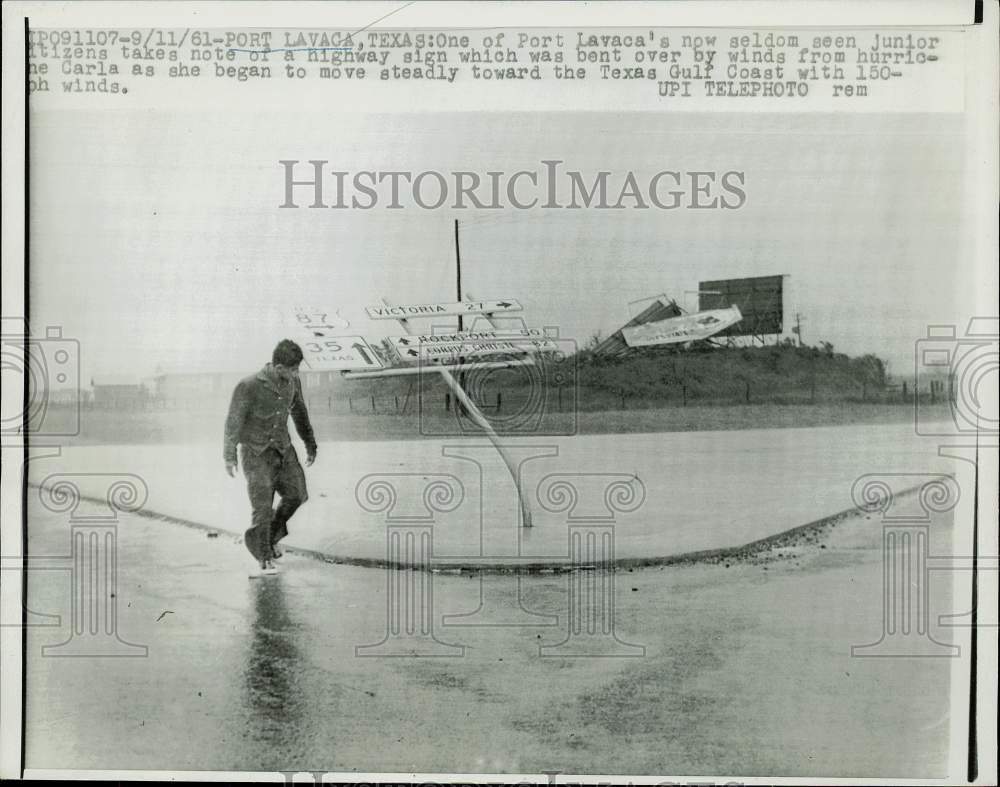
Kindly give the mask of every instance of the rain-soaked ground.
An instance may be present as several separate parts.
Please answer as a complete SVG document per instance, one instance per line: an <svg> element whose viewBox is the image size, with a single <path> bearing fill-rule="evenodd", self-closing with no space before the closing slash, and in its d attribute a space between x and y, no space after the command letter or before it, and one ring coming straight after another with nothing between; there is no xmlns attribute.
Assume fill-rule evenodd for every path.
<svg viewBox="0 0 1000 787"><path fill-rule="evenodd" d="M619 571L611 606L587 605L587 578L576 574L484 577L405 572L406 589L434 594L424 607L438 641L405 637L408 625L418 632L422 618L395 617L401 637L387 637L389 572L285 556L280 576L249 579L249 556L233 539L134 516L122 516L117 524L117 637L86 633L93 614L91 589L75 599L84 635L71 635L73 618L69 561L53 560L57 569L29 572L29 608L36 613L62 616L58 625L28 630L26 765L32 768L292 770L335 771L708 774L921 777L943 776L949 740L949 675L954 659L851 658L851 645L875 642L882 633L881 524L858 517L843 521L820 538L785 546L751 561ZM65 555L70 545L68 517L31 504L31 555ZM570 596L595 613L596 636L567 638ZM946 642L949 630L937 627L937 612L954 612L946 582L930 586L932 634ZM951 523L943 517L931 523L932 553L948 541ZM413 648L438 658L387 657ZM64 649L41 653L41 647L69 641Z"/></svg>
<svg viewBox="0 0 1000 787"><path fill-rule="evenodd" d="M531 562L567 564L567 524L614 519L616 557L639 560L741 545L853 507L852 491L859 476L891 468L898 478L905 473L955 473L954 461L937 455L937 444L916 434L911 423L654 434L531 437L504 441L509 458L519 467L525 501L533 511L534 528L521 528L512 479L495 449L485 440L321 442L316 463L305 470L311 499L296 515L288 540L289 545L346 560L384 561L386 522L433 520L434 557L453 556L452 564L484 563L518 556ZM127 472L142 480L145 509L242 535L250 515L245 479L226 476L218 442L71 447L31 465L33 482L48 485L68 471L85 494L104 499L107 473Z"/></svg>

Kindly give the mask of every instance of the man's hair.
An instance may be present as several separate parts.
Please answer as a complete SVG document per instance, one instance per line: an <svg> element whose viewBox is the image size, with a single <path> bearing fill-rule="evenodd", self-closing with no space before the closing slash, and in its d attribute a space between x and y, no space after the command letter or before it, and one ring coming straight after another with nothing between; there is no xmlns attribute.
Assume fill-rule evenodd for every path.
<svg viewBox="0 0 1000 787"><path fill-rule="evenodd" d="M302 361L304 356L301 347L293 341L284 338L275 348L272 354L272 363L281 365L287 367L297 367Z"/></svg>

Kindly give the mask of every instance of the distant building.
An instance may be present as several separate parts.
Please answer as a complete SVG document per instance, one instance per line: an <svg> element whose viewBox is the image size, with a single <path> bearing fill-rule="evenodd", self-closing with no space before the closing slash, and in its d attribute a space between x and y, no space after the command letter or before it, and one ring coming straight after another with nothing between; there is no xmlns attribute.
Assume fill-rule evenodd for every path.
<svg viewBox="0 0 1000 787"><path fill-rule="evenodd" d="M341 373L337 371L301 371L300 376L304 392L315 392L338 388L341 378Z"/></svg>
<svg viewBox="0 0 1000 787"><path fill-rule="evenodd" d="M47 401L50 405L65 406L75 406L82 403L88 403L92 397L89 391L76 388L63 388L61 389L51 389L47 391Z"/></svg>
<svg viewBox="0 0 1000 787"><path fill-rule="evenodd" d="M238 381L257 372L253 368L241 371L183 370L164 370L160 368L152 375L145 378L102 376L91 379L91 391L66 390L50 397L50 403L72 404L92 402L94 407L115 408L127 408L211 410L226 410ZM348 407L347 397L355 390L343 380L340 372L301 370L300 376L304 396L310 405L332 407L334 400L341 401L344 408Z"/></svg>
<svg viewBox="0 0 1000 787"><path fill-rule="evenodd" d="M149 381L150 397L154 406L171 408L180 407L194 409L201 408L218 408L227 404L235 387L241 379L256 372L250 369L244 372L196 371L158 371ZM340 373L335 371L310 371L302 370L300 374L304 394L308 398L317 396L317 401L325 401L327 396L343 390Z"/></svg>
<svg viewBox="0 0 1000 787"><path fill-rule="evenodd" d="M136 378L113 377L99 377L91 380L93 402L96 407L106 407L112 409L121 409L138 408L146 405L151 394L144 383Z"/></svg>
<svg viewBox="0 0 1000 787"><path fill-rule="evenodd" d="M197 372L187 371L165 372L160 371L151 378L152 397L157 406L175 407L175 406L195 408L203 404L213 404L230 396L235 386L245 375L241 373L229 372Z"/></svg>

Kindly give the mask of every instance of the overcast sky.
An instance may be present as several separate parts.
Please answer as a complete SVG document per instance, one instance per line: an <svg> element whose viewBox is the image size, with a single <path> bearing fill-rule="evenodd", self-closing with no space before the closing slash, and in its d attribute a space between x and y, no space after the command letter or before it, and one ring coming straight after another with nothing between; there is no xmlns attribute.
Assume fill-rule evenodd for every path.
<svg viewBox="0 0 1000 787"><path fill-rule="evenodd" d="M846 353L875 353L889 360L894 373L912 372L913 343L932 324L968 319L972 272L963 218L972 209L963 196L964 128L962 115L679 115L602 113L358 115L345 108L286 116L249 105L241 111L184 114L121 110L96 113L49 111L34 114L31 132L31 314L35 333L56 323L81 344L81 376L150 374L156 368L252 372L267 359L275 342L286 335L297 304L337 310L356 332L372 339L398 332L394 324L367 320L363 308L384 296L398 303L454 300L453 219L460 219L464 284L478 299L517 298L529 326L558 326L561 335L583 343L598 329L606 335L630 317L628 302L665 292L693 310L698 280L788 273L786 320L801 312L806 342L827 340ZM284 194L280 159L318 159L342 170L536 170L544 158L562 159L568 169L651 175L663 169L745 171L747 202L741 210L421 210L278 210Z"/></svg>

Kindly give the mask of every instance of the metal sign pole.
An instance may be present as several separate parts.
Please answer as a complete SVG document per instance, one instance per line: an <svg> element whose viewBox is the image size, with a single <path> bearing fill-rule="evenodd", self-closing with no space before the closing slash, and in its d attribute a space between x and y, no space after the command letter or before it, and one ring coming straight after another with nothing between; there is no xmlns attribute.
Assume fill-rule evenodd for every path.
<svg viewBox="0 0 1000 787"><path fill-rule="evenodd" d="M503 460L513 480L518 497L522 520L522 527L532 527L531 511L526 496L522 490L517 467L501 443L498 435L449 370L445 368L436 369L459 401L466 409L468 415L487 435L489 439ZM405 332L410 335L414 335L407 319L401 317L396 319ZM392 305L383 296L382 301L388 307Z"/></svg>
<svg viewBox="0 0 1000 787"><path fill-rule="evenodd" d="M347 371L342 373L343 378L348 380L369 379L424 374L429 370L424 367L417 366L406 368L395 368L369 372L361 371ZM450 364L434 368L433 372L442 369L461 369L467 371L472 371L484 369L492 369L511 368L513 361L495 361L491 362L467 362L463 364ZM525 358L519 365L534 365L533 361L529 358Z"/></svg>

